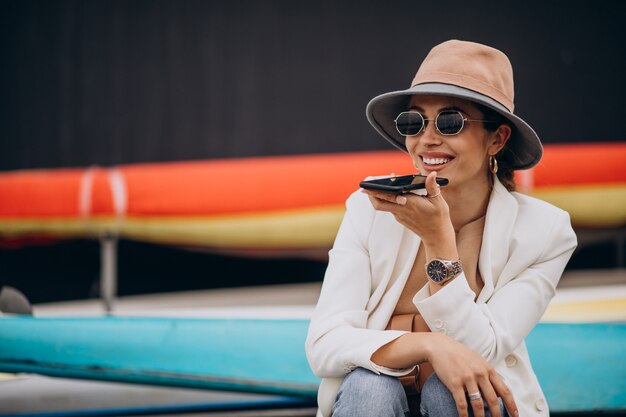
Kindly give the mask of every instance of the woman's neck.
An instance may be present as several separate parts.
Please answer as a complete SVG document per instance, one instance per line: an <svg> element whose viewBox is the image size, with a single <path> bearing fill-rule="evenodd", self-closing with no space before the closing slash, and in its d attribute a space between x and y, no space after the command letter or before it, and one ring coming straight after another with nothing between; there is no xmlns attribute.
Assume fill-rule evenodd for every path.
<svg viewBox="0 0 626 417"><path fill-rule="evenodd" d="M442 187L442 193L449 207L450 216L454 230L457 232L465 225L485 215L493 185L488 181L477 181L473 184L465 184L459 187Z"/></svg>

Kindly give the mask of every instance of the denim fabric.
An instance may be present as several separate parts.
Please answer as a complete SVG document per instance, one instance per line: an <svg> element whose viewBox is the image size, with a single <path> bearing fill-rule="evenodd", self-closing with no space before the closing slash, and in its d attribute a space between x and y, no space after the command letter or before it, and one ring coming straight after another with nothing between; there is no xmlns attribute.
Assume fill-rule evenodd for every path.
<svg viewBox="0 0 626 417"><path fill-rule="evenodd" d="M332 417L410 417L408 402L401 383L398 378L385 375L378 375L368 370L361 368L356 368L345 377L340 387L332 412Z"/></svg>
<svg viewBox="0 0 626 417"><path fill-rule="evenodd" d="M410 417L408 402L400 381L395 377L384 375L378 375L368 370L361 368L356 368L344 378L337 395L332 411L332 417ZM434 373L428 379L423 388L421 396L421 412L423 417L449 417L458 416L454 399L448 390ZM500 406L503 417L508 416L500 399ZM489 409L485 408L485 416L490 417ZM473 417L471 406L468 413Z"/></svg>

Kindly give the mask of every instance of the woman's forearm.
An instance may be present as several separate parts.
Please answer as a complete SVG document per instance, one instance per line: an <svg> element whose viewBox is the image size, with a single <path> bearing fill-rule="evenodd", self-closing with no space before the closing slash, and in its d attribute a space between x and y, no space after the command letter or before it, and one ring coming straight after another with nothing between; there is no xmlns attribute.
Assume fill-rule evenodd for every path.
<svg viewBox="0 0 626 417"><path fill-rule="evenodd" d="M414 332L412 333L407 333L397 338L378 349L372 356L371 360L378 365L394 369L399 369L408 368L420 363L428 361L429 356L434 334L422 332Z"/></svg>

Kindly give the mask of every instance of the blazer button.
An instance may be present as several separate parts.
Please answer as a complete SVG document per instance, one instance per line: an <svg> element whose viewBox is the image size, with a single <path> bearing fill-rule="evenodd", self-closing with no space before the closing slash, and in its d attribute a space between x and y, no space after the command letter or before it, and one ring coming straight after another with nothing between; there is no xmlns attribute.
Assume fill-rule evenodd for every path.
<svg viewBox="0 0 626 417"><path fill-rule="evenodd" d="M510 368L515 366L517 364L517 360L515 356L513 355L508 355L505 359L506 366Z"/></svg>
<svg viewBox="0 0 626 417"><path fill-rule="evenodd" d="M437 318L434 322L434 327L438 329L440 329L444 327L444 322L442 320L438 319Z"/></svg>
<svg viewBox="0 0 626 417"><path fill-rule="evenodd" d="M547 405L544 399L540 399L535 402L535 407L538 411L542 411L546 409L546 405Z"/></svg>

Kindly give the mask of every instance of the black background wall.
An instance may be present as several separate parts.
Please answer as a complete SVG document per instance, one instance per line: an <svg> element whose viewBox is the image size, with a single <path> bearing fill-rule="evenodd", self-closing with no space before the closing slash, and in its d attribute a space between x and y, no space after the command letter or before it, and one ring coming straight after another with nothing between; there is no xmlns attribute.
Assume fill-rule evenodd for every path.
<svg viewBox="0 0 626 417"><path fill-rule="evenodd" d="M39 167L109 165L136 162L362 150L389 148L368 125L363 112L368 99L382 92L408 87L418 65L433 45L451 38L484 42L508 53L515 69L517 113L533 125L545 142L600 141L626 140L626 128L622 123L626 90L626 58L623 16L612 2L564 1L428 1L171 1L45 1L19 0L0 3L0 170Z"/></svg>
<svg viewBox="0 0 626 417"><path fill-rule="evenodd" d="M516 112L536 129L545 143L625 140L626 57L624 19L614 2L564 1L343 1L47 1L0 1L0 171L27 168L109 165L140 162L389 149L368 124L363 113L368 100L379 93L407 87L421 61L434 44L453 38L482 42L503 50L511 58L516 78ZM322 279L325 264L313 261L241 259L204 255L132 242L120 242L120 290L122 294ZM99 272L97 242L79 241L14 250L0 250L0 284L17 285L36 302L94 296ZM612 267L614 249L606 245L576 254L569 268Z"/></svg>

